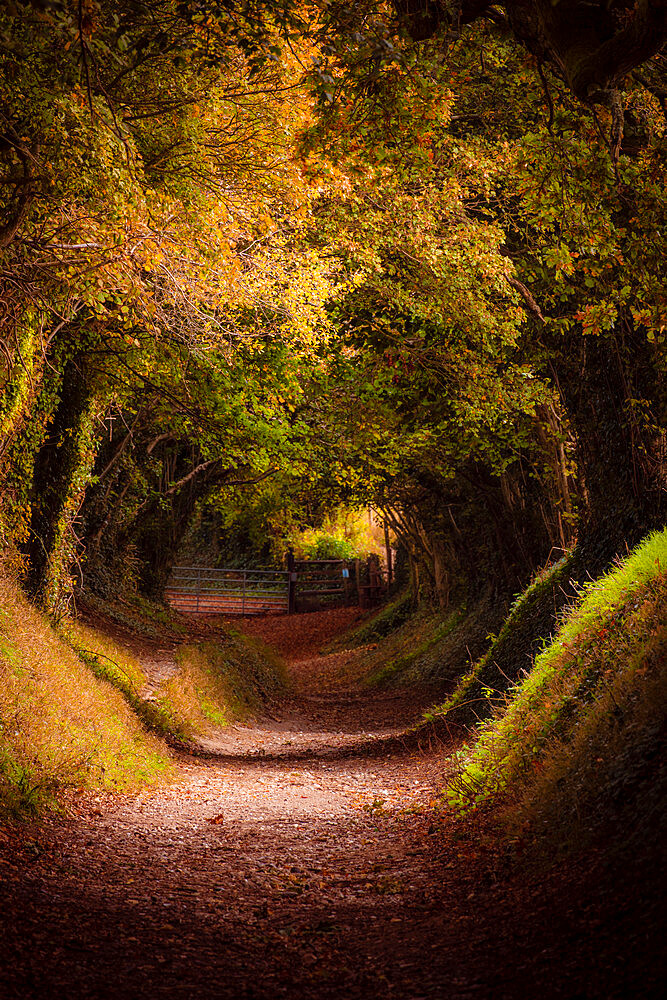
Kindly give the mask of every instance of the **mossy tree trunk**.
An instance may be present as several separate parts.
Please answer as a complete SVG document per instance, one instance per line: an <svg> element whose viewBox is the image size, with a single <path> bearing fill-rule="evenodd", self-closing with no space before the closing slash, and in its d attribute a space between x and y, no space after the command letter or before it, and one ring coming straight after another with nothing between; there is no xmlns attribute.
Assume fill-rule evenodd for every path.
<svg viewBox="0 0 667 1000"><path fill-rule="evenodd" d="M44 439L35 456L32 480L30 530L26 548L27 564L26 579L29 590L48 610L57 611L69 589L69 575L72 560L76 553L77 539L73 523L83 500L96 453L97 433L95 420L99 390L98 380L90 371L85 353L81 352L70 358L65 365L58 399Z"/></svg>
<svg viewBox="0 0 667 1000"><path fill-rule="evenodd" d="M2 387L0 399L0 470L4 464L4 460L29 412L30 404L39 383L41 354L37 346L35 328L28 323L17 335L8 377Z"/></svg>
<svg viewBox="0 0 667 1000"><path fill-rule="evenodd" d="M44 418L36 404L44 371L44 357L36 335L35 325L27 321L22 329L13 331L14 350L5 349L9 358L7 376L0 393L0 543L6 554L11 553L10 563L19 569L21 560L17 557L18 549L27 535L29 516L28 497L34 453L43 430Z"/></svg>

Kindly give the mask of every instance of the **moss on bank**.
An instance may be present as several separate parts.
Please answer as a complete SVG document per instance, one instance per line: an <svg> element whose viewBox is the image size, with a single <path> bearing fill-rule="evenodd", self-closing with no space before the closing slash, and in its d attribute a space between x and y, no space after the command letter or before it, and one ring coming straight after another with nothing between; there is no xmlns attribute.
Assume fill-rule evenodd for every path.
<svg viewBox="0 0 667 1000"><path fill-rule="evenodd" d="M494 611L487 605L480 605L469 612L464 608L452 610L448 615L437 614L417 617L390 641L380 646L370 662L367 683L371 686L423 684L439 687L449 687L460 674L463 666L487 644L489 621Z"/></svg>

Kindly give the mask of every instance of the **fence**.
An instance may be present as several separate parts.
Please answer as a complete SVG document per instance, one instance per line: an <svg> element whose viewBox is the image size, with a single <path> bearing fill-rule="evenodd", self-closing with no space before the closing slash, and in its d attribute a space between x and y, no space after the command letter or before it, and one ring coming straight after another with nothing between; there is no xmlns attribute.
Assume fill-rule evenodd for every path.
<svg viewBox="0 0 667 1000"><path fill-rule="evenodd" d="M299 561L289 558L287 570L210 568L198 566L175 566L165 593L169 604L181 612L193 614L220 614L233 615L286 614L343 605L358 604L363 607L373 606L382 596L385 588L376 560L319 560Z"/></svg>
<svg viewBox="0 0 667 1000"><path fill-rule="evenodd" d="M288 561L294 578L294 610L302 611L320 609L333 606L357 603L357 593L355 584L354 561L326 560L305 561L295 560Z"/></svg>

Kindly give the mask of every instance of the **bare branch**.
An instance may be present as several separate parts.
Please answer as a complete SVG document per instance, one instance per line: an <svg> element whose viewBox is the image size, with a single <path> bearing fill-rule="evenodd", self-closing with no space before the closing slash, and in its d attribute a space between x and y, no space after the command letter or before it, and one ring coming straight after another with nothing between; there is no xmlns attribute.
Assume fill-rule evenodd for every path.
<svg viewBox="0 0 667 1000"><path fill-rule="evenodd" d="M146 453L151 454L155 447L160 443L165 440L169 439L173 439L173 435L169 432L165 432L152 439L150 443L146 446Z"/></svg>
<svg viewBox="0 0 667 1000"><path fill-rule="evenodd" d="M175 483L167 490L165 495L171 496L187 483L204 472L208 471L211 467L220 463L221 459L214 459L201 463L190 471L190 473L183 477Z"/></svg>
<svg viewBox="0 0 667 1000"><path fill-rule="evenodd" d="M167 496L172 495L185 484L203 473L208 473L212 467L219 464L222 459L214 459L201 463L185 476L172 485L166 492ZM224 486L253 485L266 479L275 473L276 469L269 469L268 471L256 477L242 479L228 480L223 480L220 485Z"/></svg>

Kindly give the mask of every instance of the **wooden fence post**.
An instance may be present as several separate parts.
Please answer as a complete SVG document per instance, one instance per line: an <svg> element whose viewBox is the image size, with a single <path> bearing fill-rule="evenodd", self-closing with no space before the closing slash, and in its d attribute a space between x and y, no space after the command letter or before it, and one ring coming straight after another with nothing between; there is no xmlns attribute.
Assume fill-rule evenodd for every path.
<svg viewBox="0 0 667 1000"><path fill-rule="evenodd" d="M344 602L347 606L349 603L349 595L350 585L349 572L349 568L346 562L343 562L341 568L343 583Z"/></svg>
<svg viewBox="0 0 667 1000"><path fill-rule="evenodd" d="M297 574L295 570L295 562L293 549L289 548L287 554L288 586L288 614L294 614L296 607L296 594Z"/></svg>
<svg viewBox="0 0 667 1000"><path fill-rule="evenodd" d="M359 606L363 607L364 605L362 591L361 580L360 559L356 557L355 561L355 575L357 590L358 600Z"/></svg>

